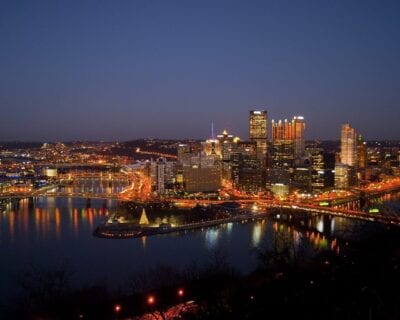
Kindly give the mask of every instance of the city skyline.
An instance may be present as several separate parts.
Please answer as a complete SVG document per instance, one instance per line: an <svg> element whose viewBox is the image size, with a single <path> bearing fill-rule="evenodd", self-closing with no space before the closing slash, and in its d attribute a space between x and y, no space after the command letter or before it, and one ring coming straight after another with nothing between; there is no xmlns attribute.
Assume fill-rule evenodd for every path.
<svg viewBox="0 0 400 320"><path fill-rule="evenodd" d="M13 319L262 319L267 317L283 319L400 319L398 282L400 259L400 80L400 0L277 1L267 0L180 1L176 0L40 0L4 0L0 2L0 234L0 255L6 263L0 264L0 318Z"/></svg>
<svg viewBox="0 0 400 320"><path fill-rule="evenodd" d="M122 142L151 139L160 140L183 141L192 140L197 141L201 141L209 139L213 139L212 132L217 133L229 132L230 133L244 141L251 141L252 139L249 133L249 126L248 119L246 119L247 131L243 135L239 135L234 129L228 129L228 127L220 126L215 126L215 122L211 121L205 125L204 136L194 137L179 136L173 137L166 137L153 135L133 137L125 139L103 139L99 138L87 139L84 138L80 139L52 139L51 137L47 139L6 139L0 140L0 143L18 142L25 143L49 143L64 142L68 143L79 142ZM268 117L267 122L267 141L272 143L275 138L273 137L279 133L275 132L277 129L275 126L283 124L287 124L292 125L297 118L301 120L302 131L301 136L305 138L305 141L332 141L341 142L342 138L342 126L350 124L347 122L343 122L338 128L337 133L337 137L324 139L320 137L310 137L309 131L310 125L306 118L298 115L292 117L293 119L289 122L290 117L276 120ZM370 139L365 139L365 141L398 141L398 138L387 138L377 139L371 136ZM254 112L254 110L248 110L248 113ZM262 112L266 111L268 114L268 110L262 110ZM289 134L284 132L279 134ZM307 128L304 127L307 122ZM362 131L357 128L358 132Z"/></svg>
<svg viewBox="0 0 400 320"><path fill-rule="evenodd" d="M214 121L219 132L223 128L245 138L248 131L246 117L249 110L266 109L271 119L282 119L300 114L307 120L306 139L339 140L340 125L347 122L363 133L366 139L398 139L397 120L400 116L399 73L398 57L400 52L398 1L337 2L327 5L321 2L307 4L256 2L251 4L236 2L203 2L199 4L183 4L171 0L168 4L160 2L77 3L44 1L39 4L27 1L5 1L0 4L1 32L4 49L1 54L0 103L3 113L0 122L1 141L17 140L21 141L124 140L147 137L200 139L208 136L210 122Z"/></svg>

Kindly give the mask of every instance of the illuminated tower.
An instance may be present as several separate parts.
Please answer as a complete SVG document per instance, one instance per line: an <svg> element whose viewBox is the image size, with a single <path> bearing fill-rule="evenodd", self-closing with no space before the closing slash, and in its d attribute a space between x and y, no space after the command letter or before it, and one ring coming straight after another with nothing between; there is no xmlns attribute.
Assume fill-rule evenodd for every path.
<svg viewBox="0 0 400 320"><path fill-rule="evenodd" d="M350 127L349 123L344 125L342 125L341 134L341 151L340 153L341 163L350 166L356 166L357 164L357 146L356 133L354 128Z"/></svg>
<svg viewBox="0 0 400 320"><path fill-rule="evenodd" d="M249 116L249 135L250 141L256 143L257 153L257 158L265 167L267 156L267 111L263 110L264 111L250 111Z"/></svg>
<svg viewBox="0 0 400 320"><path fill-rule="evenodd" d="M225 181L230 181L232 177L231 166L231 155L235 152L237 152L237 144L240 139L230 134L228 134L227 130L223 130L222 134L217 135L217 139L218 139L221 151L221 155L222 159L221 163L222 171L222 176Z"/></svg>
<svg viewBox="0 0 400 320"><path fill-rule="evenodd" d="M224 160L229 160L231 151L232 151L233 145L238 138L230 134L228 134L227 130L223 130L222 134L217 135L217 138L221 147L221 152L223 161Z"/></svg>
<svg viewBox="0 0 400 320"><path fill-rule="evenodd" d="M271 153L271 161L272 167L277 168L283 168L288 169L293 167L294 153L294 148L293 129L292 122L288 122L286 118L284 122L280 120L276 122L273 119L271 127L272 127L271 144L272 148Z"/></svg>
<svg viewBox="0 0 400 320"><path fill-rule="evenodd" d="M272 119L272 139L271 139L273 150L272 160L276 165L280 166L280 163L288 167L292 167L294 159L295 160L301 159L304 155L305 145L304 135L305 125L304 118L300 116L295 116L291 122L286 119L283 121L280 120L276 122Z"/></svg>
<svg viewBox="0 0 400 320"><path fill-rule="evenodd" d="M363 138L361 134L359 134L357 138L357 163L358 169L365 169L367 165L367 147L366 143Z"/></svg>
<svg viewBox="0 0 400 320"><path fill-rule="evenodd" d="M357 144L356 148L357 152L357 176L358 180L365 180L366 176L367 160L367 145L363 138L361 134L360 133L357 137Z"/></svg>
<svg viewBox="0 0 400 320"><path fill-rule="evenodd" d="M211 138L202 143L204 153L209 156L210 155L215 156L217 160L221 158L221 148L220 141L219 139L215 139L214 130L214 126L212 121L211 128Z"/></svg>
<svg viewBox="0 0 400 320"><path fill-rule="evenodd" d="M304 155L305 145L305 141L304 134L305 126L304 117L300 116L295 116L292 121L292 125L294 144L294 156L295 158L299 158L303 156Z"/></svg>
<svg viewBox="0 0 400 320"><path fill-rule="evenodd" d="M340 189L349 187L357 185L357 176L356 172L357 160L357 142L355 129L348 124L343 124L341 131L341 144L340 159L340 163L336 163L335 168L335 187Z"/></svg>

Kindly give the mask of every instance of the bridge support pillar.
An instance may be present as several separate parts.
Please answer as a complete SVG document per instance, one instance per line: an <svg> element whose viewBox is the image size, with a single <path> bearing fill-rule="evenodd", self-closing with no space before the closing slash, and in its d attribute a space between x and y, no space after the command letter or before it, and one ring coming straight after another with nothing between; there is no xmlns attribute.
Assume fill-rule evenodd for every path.
<svg viewBox="0 0 400 320"><path fill-rule="evenodd" d="M86 200L86 207L89 208L91 207L91 200L92 199L88 198Z"/></svg>
<svg viewBox="0 0 400 320"><path fill-rule="evenodd" d="M28 200L28 206L29 208L33 208L35 204L36 200L37 199L33 197L29 197Z"/></svg>
<svg viewBox="0 0 400 320"><path fill-rule="evenodd" d="M360 209L361 210L366 206L368 206L368 200L366 196L365 192L361 192L359 199Z"/></svg>
<svg viewBox="0 0 400 320"><path fill-rule="evenodd" d="M325 236L331 236L332 230L332 217L328 215L323 215L323 232Z"/></svg>
<svg viewBox="0 0 400 320"><path fill-rule="evenodd" d="M22 199L18 198L11 198L11 205L13 210L15 211L19 209L20 205L20 200Z"/></svg>

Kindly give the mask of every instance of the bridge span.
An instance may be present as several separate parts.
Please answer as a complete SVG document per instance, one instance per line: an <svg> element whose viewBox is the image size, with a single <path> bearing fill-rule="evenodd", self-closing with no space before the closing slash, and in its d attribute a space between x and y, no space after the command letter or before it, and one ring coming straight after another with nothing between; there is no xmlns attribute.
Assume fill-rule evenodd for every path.
<svg viewBox="0 0 400 320"><path fill-rule="evenodd" d="M297 202L285 202L272 200L250 199L244 200L234 200L244 207L248 207L251 211L253 206L259 208L260 212L269 208L288 209L296 211L305 211L317 214L341 217L379 223L383 224L400 226L400 216L384 214L375 214L341 208L327 207L323 207L316 205ZM37 191L18 195L14 194L0 197L10 199L20 198L53 197L91 199L96 199L124 201L136 201L145 205L152 202L152 198L145 201L139 198L131 198L127 197L122 193L103 193L81 192L61 192L45 190L41 192ZM185 199L171 198L164 201L178 206L189 208L198 205L220 205L228 201L224 200L192 199ZM160 200L153 200L160 202Z"/></svg>
<svg viewBox="0 0 400 320"><path fill-rule="evenodd" d="M342 217L350 219L354 219L364 221L374 222L383 224L400 226L400 216L388 215L376 214L372 214L361 211L347 210L338 208L322 207L303 204L282 203L280 204L272 203L267 205L267 207L272 208L278 208L305 211L318 214L333 216Z"/></svg>

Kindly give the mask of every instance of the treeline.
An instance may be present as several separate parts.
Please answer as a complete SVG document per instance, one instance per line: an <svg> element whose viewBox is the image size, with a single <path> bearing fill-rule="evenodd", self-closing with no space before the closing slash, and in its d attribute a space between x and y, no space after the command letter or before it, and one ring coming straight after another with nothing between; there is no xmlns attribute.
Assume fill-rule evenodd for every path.
<svg viewBox="0 0 400 320"><path fill-rule="evenodd" d="M167 319L171 312L173 306L182 308L182 319L265 319L269 318L324 319L400 319L399 271L400 267L399 230L388 228L383 232L379 231L366 240L348 242L339 254L330 250L314 252L311 259L306 259L301 247L297 246L289 234L278 233L274 239L254 250L258 263L257 267L252 273L243 275L232 267L223 251L216 251L204 258L207 262L202 265L195 263L188 267L182 269L165 266L153 267L144 272L127 277L125 287L117 291L109 289L106 284L77 289L72 287L71 282L72 273L64 266L45 270L30 267L20 277L20 295L12 304L3 310L6 319L133 319L147 313ZM193 301L192 308L186 308L184 302Z"/></svg>

